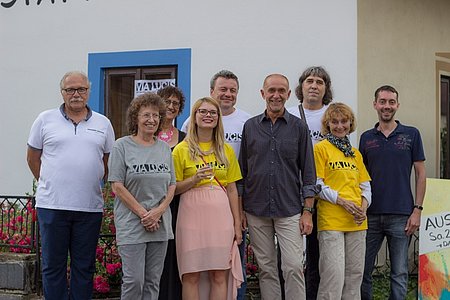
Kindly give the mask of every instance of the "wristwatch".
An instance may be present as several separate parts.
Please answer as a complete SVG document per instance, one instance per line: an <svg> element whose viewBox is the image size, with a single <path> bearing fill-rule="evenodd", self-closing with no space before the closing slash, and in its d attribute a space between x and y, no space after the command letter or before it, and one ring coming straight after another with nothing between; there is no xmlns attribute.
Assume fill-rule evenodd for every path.
<svg viewBox="0 0 450 300"><path fill-rule="evenodd" d="M307 211L311 213L312 215L315 211L316 210L312 207L303 207L303 211Z"/></svg>
<svg viewBox="0 0 450 300"><path fill-rule="evenodd" d="M422 211L423 210L423 206L419 205L415 204L417 205L414 205L413 207L418 209Z"/></svg>

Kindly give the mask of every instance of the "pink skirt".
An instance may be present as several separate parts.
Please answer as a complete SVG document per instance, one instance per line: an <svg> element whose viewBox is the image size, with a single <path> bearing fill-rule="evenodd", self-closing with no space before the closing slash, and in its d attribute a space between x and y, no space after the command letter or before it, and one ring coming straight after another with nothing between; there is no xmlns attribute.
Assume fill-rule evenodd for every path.
<svg viewBox="0 0 450 300"><path fill-rule="evenodd" d="M237 245L234 241L234 232L233 217L231 211L227 194L219 187L215 186L211 189L208 185L207 187L194 188L189 190L181 195L176 230L176 244L179 273L181 279L184 274L189 273L202 272L199 286L201 299L208 299L209 291L209 285L208 270L225 270L232 269L229 273L228 290L228 299L235 299L237 295L237 289L243 281L243 276L241 262Z"/></svg>

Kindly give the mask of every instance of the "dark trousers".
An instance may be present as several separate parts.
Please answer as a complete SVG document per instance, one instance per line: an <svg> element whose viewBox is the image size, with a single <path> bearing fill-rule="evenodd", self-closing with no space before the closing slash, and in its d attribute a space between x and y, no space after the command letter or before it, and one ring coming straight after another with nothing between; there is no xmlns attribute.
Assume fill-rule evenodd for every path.
<svg viewBox="0 0 450 300"><path fill-rule="evenodd" d="M41 236L42 258L42 277L44 294L45 300L84 300L92 298L93 286L93 277L95 270L95 266L96 250L102 218L102 212L96 213L62 210L38 208L37 212ZM68 287L67 269L68 253L70 253L70 282Z"/></svg>
<svg viewBox="0 0 450 300"><path fill-rule="evenodd" d="M176 247L175 238L168 241L167 251L164 263L164 267L160 282L159 291L159 300L182 300L182 285L179 274L176 252ZM172 217L172 228L175 236L176 230L176 226L180 199L180 195L175 195L170 205Z"/></svg>
<svg viewBox="0 0 450 300"><path fill-rule="evenodd" d="M313 229L311 234L306 237L306 270L305 274L306 292L306 300L316 300L320 281L319 268L319 244L317 234L317 216L316 212L313 216Z"/></svg>
<svg viewBox="0 0 450 300"><path fill-rule="evenodd" d="M246 268L246 237L248 230L244 230L243 232L242 230L242 242L238 247L242 265L242 269L244 282L242 282L241 286L238 290L237 296L237 300L245 300L246 290L247 285Z"/></svg>

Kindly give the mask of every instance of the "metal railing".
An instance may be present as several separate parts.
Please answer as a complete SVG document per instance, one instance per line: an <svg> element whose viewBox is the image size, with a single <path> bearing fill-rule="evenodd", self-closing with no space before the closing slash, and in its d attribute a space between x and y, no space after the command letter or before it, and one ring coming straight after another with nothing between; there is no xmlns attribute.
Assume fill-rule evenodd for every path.
<svg viewBox="0 0 450 300"><path fill-rule="evenodd" d="M35 198L32 196L0 196L0 229L1 227L0 247L10 252L19 253L35 253L37 246L37 219L35 209Z"/></svg>
<svg viewBox="0 0 450 300"><path fill-rule="evenodd" d="M36 253L36 258L35 279L37 292L39 295L41 290L40 273L40 253L38 224L35 207L35 198L32 196L0 196L0 252L25 253ZM108 264L120 261L118 255L115 235L110 228L114 228L112 217L112 206L110 202L109 205L105 205L104 222L100 235L98 244L97 261L101 267L106 268ZM247 243L246 253L247 275L248 280L254 282L258 282L258 266L250 245ZM410 266L409 271L410 275L417 275L418 268L419 235L417 231L412 237L410 251ZM377 256L376 267L376 272L381 272L391 265L387 257L387 244Z"/></svg>
<svg viewBox="0 0 450 300"><path fill-rule="evenodd" d="M0 196L0 252L36 254L36 265L34 275L34 281L36 285L36 291L39 296L40 294L41 287L40 278L40 258L39 231L35 206L35 196Z"/></svg>

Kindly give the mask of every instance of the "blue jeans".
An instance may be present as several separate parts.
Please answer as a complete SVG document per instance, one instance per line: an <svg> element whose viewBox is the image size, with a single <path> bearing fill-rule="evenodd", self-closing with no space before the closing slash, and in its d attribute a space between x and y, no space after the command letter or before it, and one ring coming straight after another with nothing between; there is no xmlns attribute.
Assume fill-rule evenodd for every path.
<svg viewBox="0 0 450 300"><path fill-rule="evenodd" d="M386 236L388 247L391 266L390 278L391 278L389 299L394 300L401 299L405 299L407 293L408 273L408 250L411 237L406 235L405 230L406 224L409 216L405 215L368 215L368 228L366 240L366 252L365 267L361 291L361 296L363 300L372 300L372 275L376 257L384 239Z"/></svg>
<svg viewBox="0 0 450 300"><path fill-rule="evenodd" d="M44 294L45 300L67 300L65 299L82 300L91 299L93 290L93 277L95 270L96 249L102 218L102 212L96 213L38 208L37 212L41 237L42 253L42 277ZM67 273L67 267L68 253L70 253L70 290L68 286Z"/></svg>
<svg viewBox="0 0 450 300"><path fill-rule="evenodd" d="M243 232L242 230L242 238L243 236L242 242L239 246L239 252L242 264L242 267L244 282L242 282L241 286L238 290L237 296L237 300L245 300L246 290L247 285L246 262L246 238L248 230L244 230Z"/></svg>

